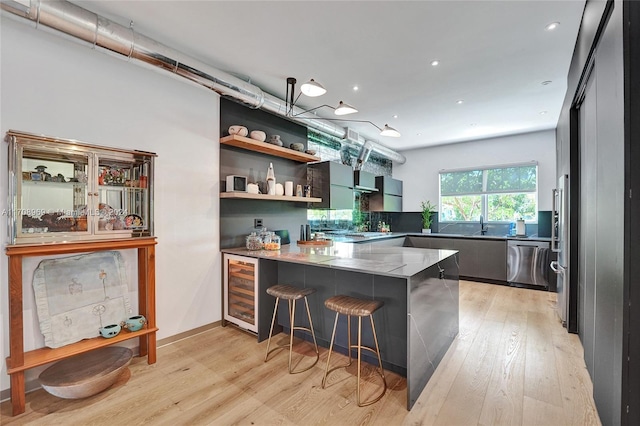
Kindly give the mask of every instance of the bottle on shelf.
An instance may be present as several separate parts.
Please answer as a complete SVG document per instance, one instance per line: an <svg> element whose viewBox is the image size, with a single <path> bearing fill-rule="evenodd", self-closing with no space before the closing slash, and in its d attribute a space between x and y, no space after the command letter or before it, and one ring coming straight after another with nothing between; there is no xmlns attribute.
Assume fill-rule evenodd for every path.
<svg viewBox="0 0 640 426"><path fill-rule="evenodd" d="M276 181L273 166L271 162L270 164L267 173L266 182L267 180L267 191L268 195L276 195Z"/></svg>

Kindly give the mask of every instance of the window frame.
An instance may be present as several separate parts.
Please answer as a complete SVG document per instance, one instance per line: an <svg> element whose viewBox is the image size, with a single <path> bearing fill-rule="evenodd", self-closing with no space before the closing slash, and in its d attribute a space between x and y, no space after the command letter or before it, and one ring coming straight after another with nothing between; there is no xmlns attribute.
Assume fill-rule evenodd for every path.
<svg viewBox="0 0 640 426"><path fill-rule="evenodd" d="M537 161L522 163L516 163L454 169L443 169L438 172L438 188L439 192L438 203L438 217L439 223L454 224L460 224L473 223L477 220L443 220L442 187L442 175L449 173L470 172L475 171L482 172L482 188L481 192L474 192L454 194L447 194L443 197L470 196L479 196L481 200L480 214L484 217L486 223L503 224L507 224L513 222L513 220L489 220L489 205L488 198L493 195L508 194L534 194L535 210L535 215L534 219L525 219L525 223L534 224L538 224L539 196L539 166ZM490 191L487 190L489 170L529 167L535 166L535 189L531 190L523 190L515 191L512 189L501 191L494 190Z"/></svg>

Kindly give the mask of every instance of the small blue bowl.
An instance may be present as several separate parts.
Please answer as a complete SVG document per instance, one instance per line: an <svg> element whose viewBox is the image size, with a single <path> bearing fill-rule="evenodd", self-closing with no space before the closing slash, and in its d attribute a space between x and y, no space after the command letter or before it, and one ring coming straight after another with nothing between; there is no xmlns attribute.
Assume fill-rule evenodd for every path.
<svg viewBox="0 0 640 426"><path fill-rule="evenodd" d="M145 317L141 315L137 315L129 318L125 321L125 323L124 327L128 329L130 331L137 331L143 328L146 323L147 322Z"/></svg>
<svg viewBox="0 0 640 426"><path fill-rule="evenodd" d="M110 338L114 337L119 334L121 330L121 326L118 324L112 324L103 327L99 329L100 334L105 338Z"/></svg>

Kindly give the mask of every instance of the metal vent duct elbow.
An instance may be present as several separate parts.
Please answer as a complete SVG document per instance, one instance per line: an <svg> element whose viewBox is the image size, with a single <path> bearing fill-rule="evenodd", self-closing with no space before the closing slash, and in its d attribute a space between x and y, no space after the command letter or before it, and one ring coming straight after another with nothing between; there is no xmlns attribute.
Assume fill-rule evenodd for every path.
<svg viewBox="0 0 640 426"><path fill-rule="evenodd" d="M347 135L345 129L321 118L301 120L286 116L286 105L284 101L264 92L258 87L179 52L141 34L135 32L132 28L126 27L67 1L2 0L1 5L2 10L36 23L36 27L43 26L56 30L103 50L156 67L175 74L208 88L220 94L255 109L259 108L342 139ZM381 156L399 163L403 163L407 160L403 155L383 145L372 143L372 150ZM294 107L293 115L303 112L300 108ZM365 142L364 137L355 142L362 146Z"/></svg>

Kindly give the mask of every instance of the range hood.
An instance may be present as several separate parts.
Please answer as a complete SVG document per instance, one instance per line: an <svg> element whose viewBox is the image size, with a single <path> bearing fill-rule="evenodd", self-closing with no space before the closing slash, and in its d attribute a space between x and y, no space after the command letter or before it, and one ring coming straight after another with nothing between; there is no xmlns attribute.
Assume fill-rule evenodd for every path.
<svg viewBox="0 0 640 426"><path fill-rule="evenodd" d="M375 177L372 173L366 172L361 170L363 165L368 159L371 153L373 147L371 141L365 141L360 150L354 168L353 178L354 186L354 190L363 193L379 192L375 187Z"/></svg>
<svg viewBox="0 0 640 426"><path fill-rule="evenodd" d="M375 186L375 174L371 173L360 170L354 170L353 177L354 186L354 190L361 193L371 193L378 192L378 190Z"/></svg>

